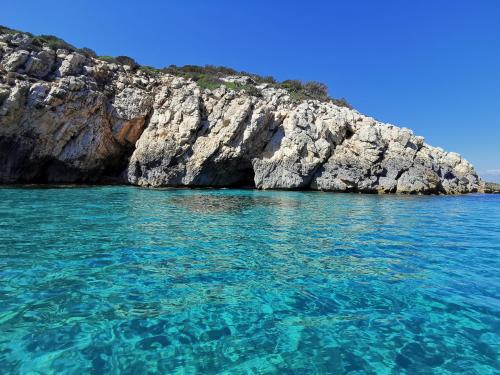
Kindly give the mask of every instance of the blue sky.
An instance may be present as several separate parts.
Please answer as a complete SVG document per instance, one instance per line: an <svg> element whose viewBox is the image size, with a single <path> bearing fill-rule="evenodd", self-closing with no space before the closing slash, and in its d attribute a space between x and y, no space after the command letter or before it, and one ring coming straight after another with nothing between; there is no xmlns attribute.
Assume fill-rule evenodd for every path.
<svg viewBox="0 0 500 375"><path fill-rule="evenodd" d="M92 1L74 0L70 2L17 0L2 0L0 24L39 34L54 34L79 47L90 47L101 55L129 55L142 64L160 67L172 64L216 64L283 79L317 80L328 84L332 96L346 98L360 111L383 121L411 128L430 144L461 153L488 179L500 181L500 0L427 0L279 1L189 1Z"/></svg>

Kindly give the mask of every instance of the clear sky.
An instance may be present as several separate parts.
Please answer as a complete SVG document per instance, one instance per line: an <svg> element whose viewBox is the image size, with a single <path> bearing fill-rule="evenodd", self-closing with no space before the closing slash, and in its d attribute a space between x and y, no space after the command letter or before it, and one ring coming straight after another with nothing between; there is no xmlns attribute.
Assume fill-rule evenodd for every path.
<svg viewBox="0 0 500 375"><path fill-rule="evenodd" d="M332 96L346 98L359 111L383 121L411 128L433 145L458 152L471 161L485 178L500 181L500 0L431 0L273 1L249 0L109 1L74 0L67 2L48 0L3 0L1 5L0 24L38 34L54 34L79 47L90 47L101 55L129 55L142 64L160 67L172 64L216 64L282 79L318 80L328 84Z"/></svg>

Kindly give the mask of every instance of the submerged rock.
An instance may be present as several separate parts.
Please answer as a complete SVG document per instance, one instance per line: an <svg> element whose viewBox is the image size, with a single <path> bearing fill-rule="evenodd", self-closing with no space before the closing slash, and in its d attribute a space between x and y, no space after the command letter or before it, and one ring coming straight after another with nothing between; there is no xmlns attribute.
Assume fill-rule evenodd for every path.
<svg viewBox="0 0 500 375"><path fill-rule="evenodd" d="M130 66L110 63L75 52L30 45L30 39L18 34L2 37L0 44L0 183L30 182L77 182L100 181L111 176L139 186L254 186L261 189L303 189L381 193L431 194L437 193L452 194L478 191L480 181L472 165L459 155L428 145L410 130L383 123L330 101L307 100L297 101L285 89L265 84L256 86L250 77L227 77L224 81L233 84L250 85L257 94L246 89L235 91L223 85L213 90L204 89L190 79L162 73L154 76Z"/></svg>

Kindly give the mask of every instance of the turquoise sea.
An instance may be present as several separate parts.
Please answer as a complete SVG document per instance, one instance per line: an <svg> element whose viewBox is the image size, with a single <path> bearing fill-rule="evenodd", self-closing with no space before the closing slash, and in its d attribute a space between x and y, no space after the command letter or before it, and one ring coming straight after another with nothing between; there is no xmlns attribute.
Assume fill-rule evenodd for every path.
<svg viewBox="0 0 500 375"><path fill-rule="evenodd" d="M268 192L249 190L156 190L114 186L77 188L0 188L0 374L463 374L498 374L500 370L500 196L486 195L448 196L388 196L299 192Z"/></svg>

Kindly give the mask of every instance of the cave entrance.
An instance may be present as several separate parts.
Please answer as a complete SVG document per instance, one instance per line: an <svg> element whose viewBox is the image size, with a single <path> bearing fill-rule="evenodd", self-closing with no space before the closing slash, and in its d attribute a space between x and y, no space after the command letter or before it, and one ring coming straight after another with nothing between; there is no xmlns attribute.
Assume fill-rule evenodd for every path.
<svg viewBox="0 0 500 375"><path fill-rule="evenodd" d="M243 158L236 159L232 159L228 160L224 163L218 165L218 174L219 180L224 186L232 188L251 189L255 189L255 175L251 161Z"/></svg>
<svg viewBox="0 0 500 375"><path fill-rule="evenodd" d="M211 187L243 188L248 189L255 189L255 175L251 161L240 158L236 159L228 159L221 161L215 161L211 160L205 163L201 171L197 175L192 185L196 186Z"/></svg>
<svg viewBox="0 0 500 375"><path fill-rule="evenodd" d="M240 168L235 171L234 182L229 186L233 188L250 189L256 189L255 182L255 174L252 165ZM229 170L228 173L232 173Z"/></svg>

